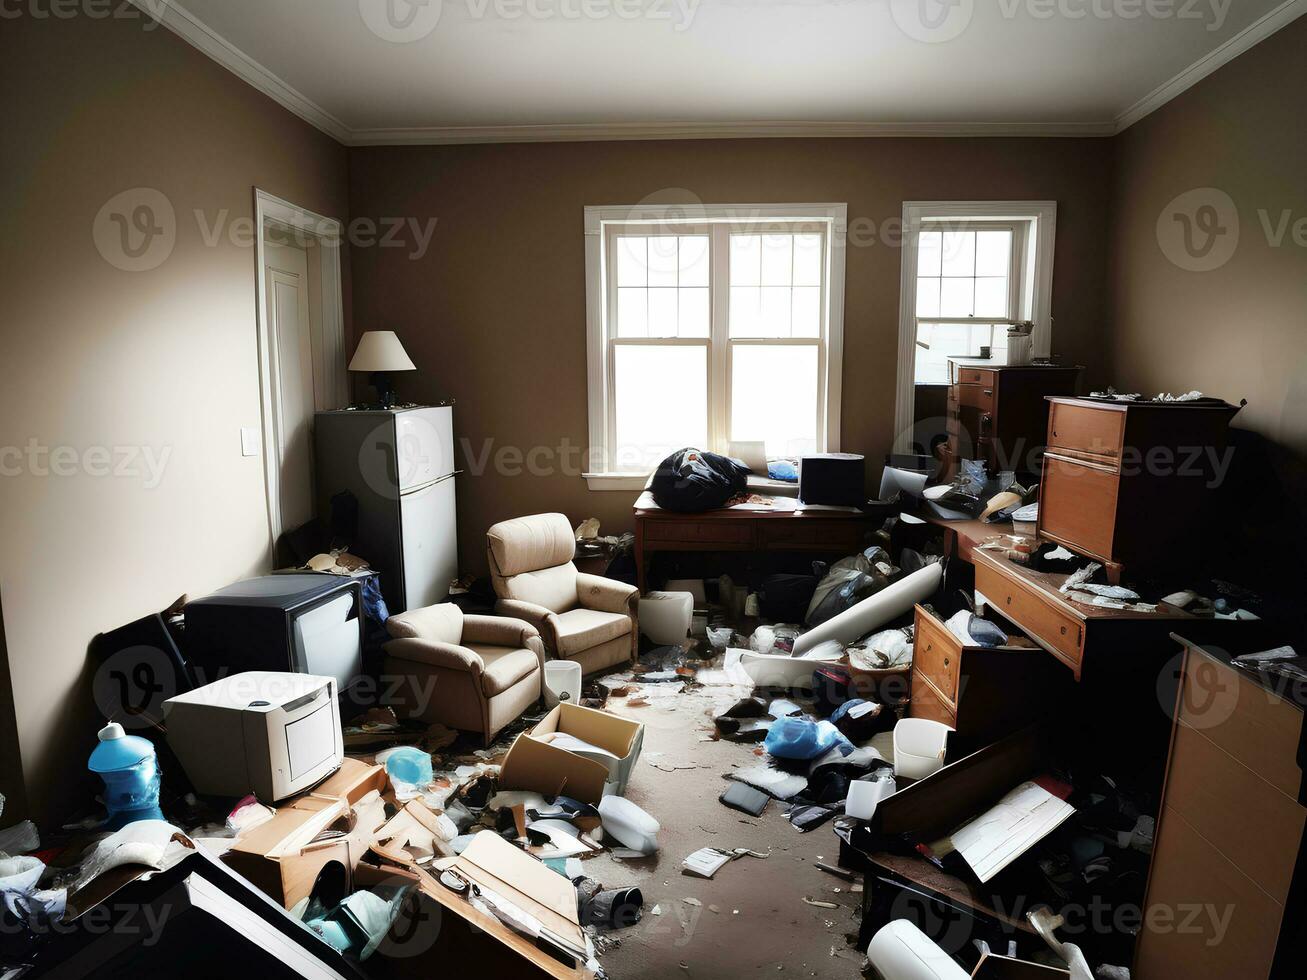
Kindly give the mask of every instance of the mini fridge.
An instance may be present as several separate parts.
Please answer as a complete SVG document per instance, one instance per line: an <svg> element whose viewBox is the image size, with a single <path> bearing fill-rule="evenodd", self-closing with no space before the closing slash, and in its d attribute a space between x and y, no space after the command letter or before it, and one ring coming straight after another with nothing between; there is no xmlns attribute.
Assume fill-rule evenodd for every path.
<svg viewBox="0 0 1307 980"><path fill-rule="evenodd" d="M350 491L358 500L358 528L356 540L348 541L350 552L368 561L379 574L382 593L392 614L442 601L458 571L456 525L455 465L451 405L383 410L343 410L320 412L315 414L315 467L321 514L331 513L330 500L341 491Z"/></svg>

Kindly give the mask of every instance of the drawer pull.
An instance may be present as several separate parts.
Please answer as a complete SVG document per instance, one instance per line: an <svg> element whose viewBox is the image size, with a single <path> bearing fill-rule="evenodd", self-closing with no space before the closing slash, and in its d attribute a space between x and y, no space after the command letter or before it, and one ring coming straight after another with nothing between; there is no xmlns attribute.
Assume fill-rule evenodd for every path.
<svg viewBox="0 0 1307 980"><path fill-rule="evenodd" d="M1012 602L1012 597L1013 596L1009 595L1006 598L1006 604L1010 606Z"/></svg>
<svg viewBox="0 0 1307 980"><path fill-rule="evenodd" d="M947 656L943 660L943 665L947 668L950 664L950 660Z"/></svg>
<svg viewBox="0 0 1307 980"><path fill-rule="evenodd" d="M1067 634L1067 629L1064 625L1061 628L1061 632L1062 636Z"/></svg>
<svg viewBox="0 0 1307 980"><path fill-rule="evenodd" d="M993 389L983 389L983 394L987 396L993 396Z"/></svg>

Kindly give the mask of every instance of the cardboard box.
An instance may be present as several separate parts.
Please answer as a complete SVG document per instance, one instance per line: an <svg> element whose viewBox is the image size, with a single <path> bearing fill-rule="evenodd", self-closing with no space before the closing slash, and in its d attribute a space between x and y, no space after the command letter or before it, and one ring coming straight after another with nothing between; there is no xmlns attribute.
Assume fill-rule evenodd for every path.
<svg viewBox="0 0 1307 980"><path fill-rule="evenodd" d="M438 883L439 873L451 869L486 890L496 893L540 922L548 930L569 943L585 949L585 935L579 924L576 891L568 880L491 832L482 831L459 857L443 860L430 872L416 868L359 865L357 880L362 887L408 879L416 880L418 889L368 963L369 972L377 976L425 979L437 975L462 975L567 980L592 980L593 975L580 964L571 968L537 947L534 942L473 907L463 896Z"/></svg>
<svg viewBox="0 0 1307 980"><path fill-rule="evenodd" d="M500 781L500 788L535 791L551 799L561 794L596 806L605 794L624 794L642 747L644 725L609 713L564 702L549 712L533 729L518 736L504 761ZM567 734L616 756L615 760L603 755L571 751L548 744L540 738L553 733Z"/></svg>
<svg viewBox="0 0 1307 980"><path fill-rule="evenodd" d="M310 894L320 872L331 863L340 864L348 885L354 867L370 847L375 832L384 822L384 804L378 795L365 805L362 801L374 790L379 793L388 786L384 768L345 758L339 771L313 790L290 801L269 820L244 833L223 856L226 864L288 909Z"/></svg>

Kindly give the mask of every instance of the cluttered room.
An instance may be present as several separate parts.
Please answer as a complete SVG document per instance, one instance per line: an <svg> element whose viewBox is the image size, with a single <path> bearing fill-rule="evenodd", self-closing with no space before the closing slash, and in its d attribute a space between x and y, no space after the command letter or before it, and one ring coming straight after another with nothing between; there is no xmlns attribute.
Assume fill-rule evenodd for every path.
<svg viewBox="0 0 1307 980"><path fill-rule="evenodd" d="M825 980L1285 980L1307 976L1307 572L1307 128L1307 0L1190 3L678 0L123 0L33 0L2 11L5 384L0 419L0 980L239 976L342 980L804 977Z"/></svg>

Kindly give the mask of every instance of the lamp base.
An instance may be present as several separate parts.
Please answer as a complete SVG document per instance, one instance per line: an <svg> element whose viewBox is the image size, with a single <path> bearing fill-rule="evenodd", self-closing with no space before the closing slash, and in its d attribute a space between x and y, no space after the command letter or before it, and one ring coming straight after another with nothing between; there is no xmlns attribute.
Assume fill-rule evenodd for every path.
<svg viewBox="0 0 1307 980"><path fill-rule="evenodd" d="M376 392L381 409L389 410L395 406L395 396L389 372L373 372L370 376L369 382Z"/></svg>

